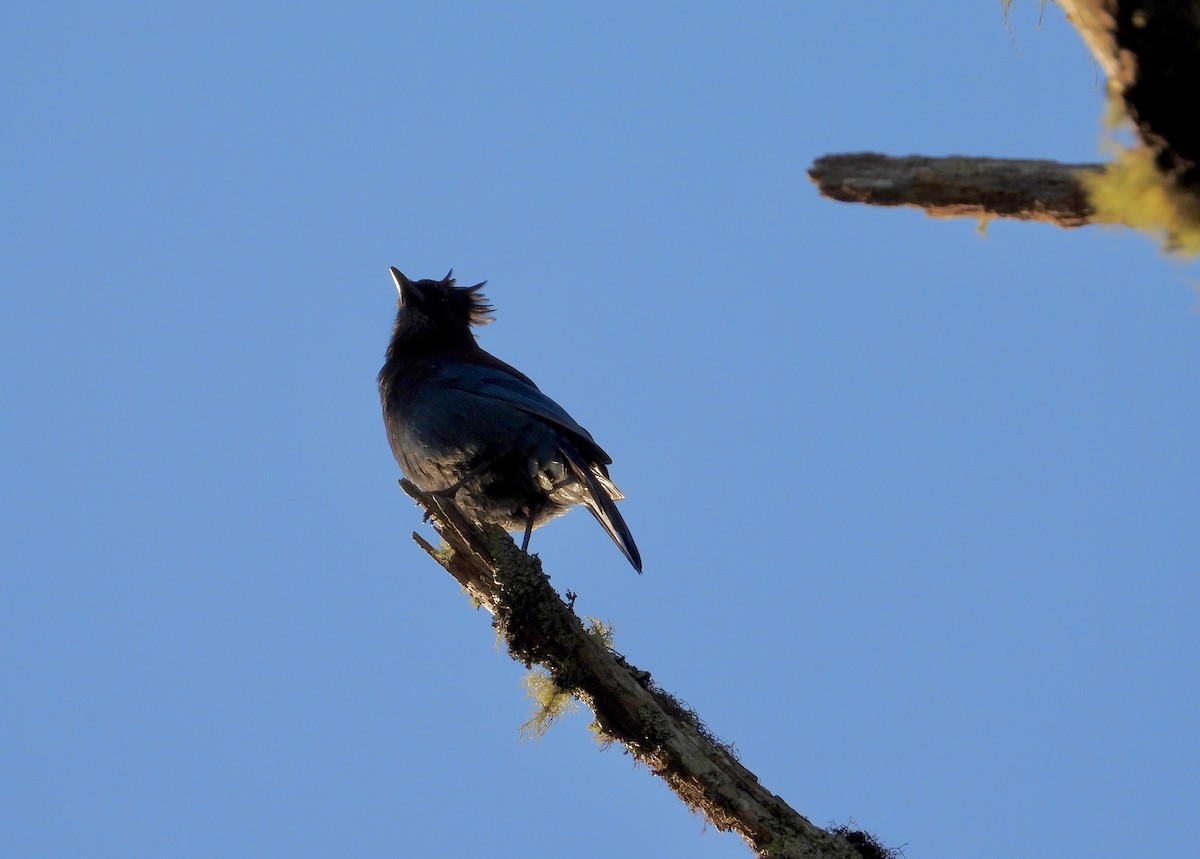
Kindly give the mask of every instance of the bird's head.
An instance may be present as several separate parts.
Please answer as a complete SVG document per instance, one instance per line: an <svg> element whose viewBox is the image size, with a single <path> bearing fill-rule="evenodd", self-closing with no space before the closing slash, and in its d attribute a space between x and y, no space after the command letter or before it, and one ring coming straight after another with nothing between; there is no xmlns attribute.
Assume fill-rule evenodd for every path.
<svg viewBox="0 0 1200 859"><path fill-rule="evenodd" d="M444 279L412 281L393 266L390 270L399 296L399 319L416 330L436 330L442 333L467 332L472 325L482 325L492 321L493 309L480 291L485 284L481 283L467 287L458 287L450 271Z"/></svg>

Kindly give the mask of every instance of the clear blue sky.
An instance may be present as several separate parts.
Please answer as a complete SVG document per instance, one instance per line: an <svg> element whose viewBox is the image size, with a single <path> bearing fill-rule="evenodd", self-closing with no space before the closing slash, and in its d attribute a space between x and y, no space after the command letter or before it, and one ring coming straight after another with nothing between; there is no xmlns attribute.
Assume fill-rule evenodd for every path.
<svg viewBox="0 0 1200 859"><path fill-rule="evenodd" d="M537 743L518 741L528 710L519 667L497 650L489 621L408 538L421 524L385 443L374 384L396 301L387 270L488 282L499 320L481 332L484 346L528 373L609 449L647 572L639 579L589 516L578 511L537 531L532 546L581 611L614 624L618 649L699 712L771 789L819 824L853 819L911 858L1049 856L1187 855L1198 798L1200 312L1195 267L1166 259L1134 233L995 223L989 228L819 200L804 171L823 152L856 151L1098 159L1103 79L1058 9L1023 0L1006 28L999 3L209 4L18 4L7 10L0 54L3 94L0 464L0 855L18 857L746 856L741 840L708 828L620 750L597 751L578 713Z"/></svg>

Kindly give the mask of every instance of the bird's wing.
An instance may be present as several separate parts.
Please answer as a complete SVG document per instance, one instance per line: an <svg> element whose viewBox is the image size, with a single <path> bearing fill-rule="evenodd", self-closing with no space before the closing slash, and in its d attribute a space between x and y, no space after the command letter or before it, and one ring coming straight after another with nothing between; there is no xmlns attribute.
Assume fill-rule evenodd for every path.
<svg viewBox="0 0 1200 859"><path fill-rule="evenodd" d="M556 491L562 501L583 504L595 517L638 572L642 572L642 561L634 540L614 501L623 497L609 479L603 466L612 461L584 429L559 405L541 392L527 379L513 375L500 368L486 365L458 363L439 366L435 374L437 382L474 395L492 398L523 411L567 432L559 438L558 446L577 481Z"/></svg>
<svg viewBox="0 0 1200 859"><path fill-rule="evenodd" d="M605 464L612 461L596 443L589 432L576 422L564 409L529 382L496 368L477 364L456 363L440 366L435 375L438 382L480 396L493 398L526 412L579 437L585 441L601 455Z"/></svg>

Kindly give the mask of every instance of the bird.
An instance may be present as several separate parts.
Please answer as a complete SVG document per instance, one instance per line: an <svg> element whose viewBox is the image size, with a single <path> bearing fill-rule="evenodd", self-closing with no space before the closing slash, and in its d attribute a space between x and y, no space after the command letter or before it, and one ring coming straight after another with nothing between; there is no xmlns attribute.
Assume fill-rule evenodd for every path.
<svg viewBox="0 0 1200 859"><path fill-rule="evenodd" d="M481 291L486 282L459 288L451 270L444 279L411 280L393 266L390 271L398 293L398 309L384 363L378 377L384 422L391 451L405 476L421 490L449 499L477 522L497 524L509 532L523 532L522 551L527 551L532 530L579 504L588 509L639 574L643 561L630 531L614 502L624 498L607 473L612 459L580 424L520 371L480 348L472 328L492 322L494 310Z"/></svg>

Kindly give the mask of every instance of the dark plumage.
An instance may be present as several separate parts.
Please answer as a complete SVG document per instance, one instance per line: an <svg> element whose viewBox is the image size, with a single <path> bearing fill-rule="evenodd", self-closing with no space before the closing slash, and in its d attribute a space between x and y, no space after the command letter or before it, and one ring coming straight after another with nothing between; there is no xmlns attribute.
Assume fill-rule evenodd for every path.
<svg viewBox="0 0 1200 859"><path fill-rule="evenodd" d="M510 531L524 531L524 550L531 531L578 503L587 507L640 574L642 561L633 539L614 502L624 497L608 478L607 466L612 461L587 431L522 373L478 347L470 326L491 322L491 310L480 291L483 284L458 288L453 279L411 281L395 268L390 269L399 293L399 309L384 365L378 377L384 419L392 451L406 477L424 491L447 495L477 521L497 524Z"/></svg>

